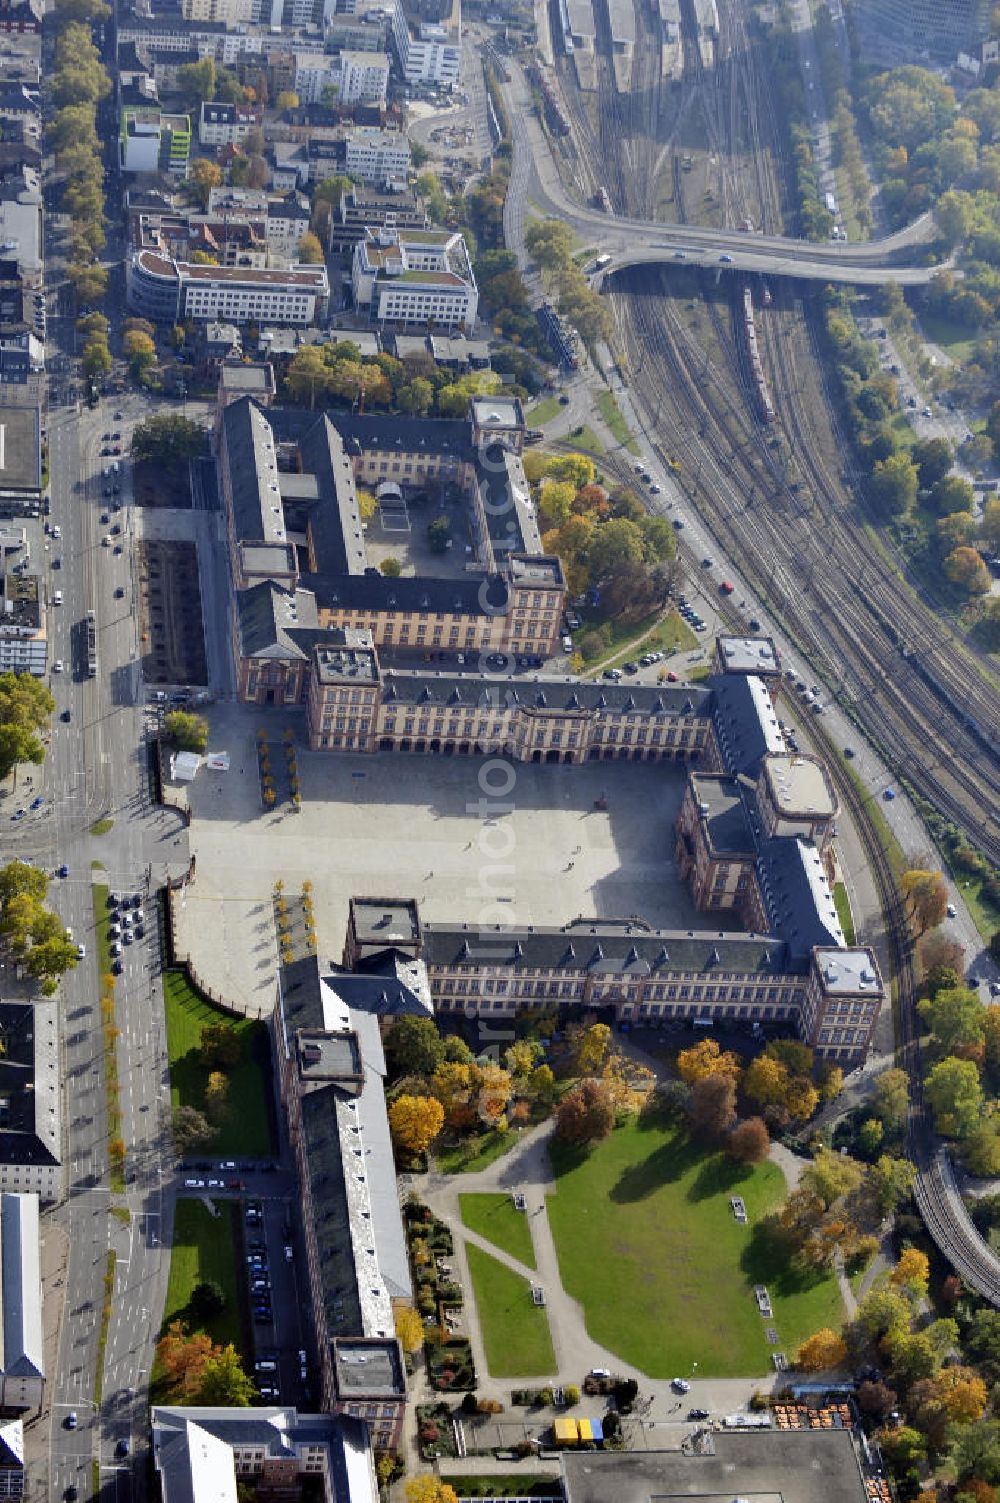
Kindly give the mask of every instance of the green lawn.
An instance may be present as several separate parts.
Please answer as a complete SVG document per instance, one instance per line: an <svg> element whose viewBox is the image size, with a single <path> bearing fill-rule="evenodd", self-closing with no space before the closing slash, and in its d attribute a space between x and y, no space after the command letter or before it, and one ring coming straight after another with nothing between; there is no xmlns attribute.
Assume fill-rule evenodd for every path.
<svg viewBox="0 0 1000 1503"><path fill-rule="evenodd" d="M572 442L575 449L586 452L596 457L602 456L605 452L605 446L594 430L588 425L583 425L573 430L566 442Z"/></svg>
<svg viewBox="0 0 1000 1503"><path fill-rule="evenodd" d="M527 1213L515 1209L510 1195L499 1193L463 1193L458 1197L463 1224L518 1260L527 1267L535 1268L535 1259Z"/></svg>
<svg viewBox="0 0 1000 1503"><path fill-rule="evenodd" d="M628 448L632 452L637 454L641 451L633 436L612 392L605 390L599 393L596 399L596 404L601 415L618 444Z"/></svg>
<svg viewBox="0 0 1000 1503"><path fill-rule="evenodd" d="M519 1139L520 1133L514 1129L501 1133L490 1130L484 1133L448 1145L435 1148L434 1155L438 1171L446 1173L477 1172L487 1167L511 1149Z"/></svg>
<svg viewBox="0 0 1000 1503"><path fill-rule="evenodd" d="M565 1290L583 1303L588 1331L593 1339L656 1379L690 1374L696 1361L701 1376L743 1376L770 1372L772 1347L765 1341L765 1325L777 1327L781 1349L790 1359L803 1339L822 1326L839 1327L843 1314L837 1283L831 1276L812 1281L794 1274L758 1227L763 1217L783 1201L786 1187L780 1170L769 1162L746 1171L696 1146L678 1125L634 1122L619 1129L586 1157L556 1147L553 1154L559 1189L546 1201ZM759 1282L768 1286L775 1318L767 1323L759 1315L751 1287ZM733 1192L744 1197L750 1224L737 1225L728 1200Z"/></svg>
<svg viewBox="0 0 1000 1503"><path fill-rule="evenodd" d="M205 1085L209 1074L198 1055L202 1031L207 1024L225 1022L243 1039L243 1054L235 1066L227 1072L230 1083L228 1111L207 1151L256 1158L269 1158L275 1151L270 1049L266 1025L258 1021L236 1018L210 1004L194 991L181 970L166 971L163 982L166 1017L172 1106L189 1105L203 1111Z"/></svg>
<svg viewBox="0 0 1000 1503"><path fill-rule="evenodd" d="M845 884L841 882L837 882L834 887L834 898L837 914L848 946L853 946L855 942L855 928L849 899Z"/></svg>
<svg viewBox="0 0 1000 1503"><path fill-rule="evenodd" d="M603 671L606 667L619 664L634 655L638 656L650 651L659 650L669 654L691 651L699 645L698 639L676 611L670 610L660 616L655 612L638 620L626 620L618 619L603 623L610 633L610 643L606 652L585 666L585 675L593 675ZM592 624L586 620L578 635L582 635ZM665 671L671 666L664 662L661 668Z"/></svg>
<svg viewBox="0 0 1000 1503"><path fill-rule="evenodd" d="M966 364L975 349L977 336L964 325L939 315L922 313L919 319L919 327L926 339L938 346L960 364Z"/></svg>
<svg viewBox="0 0 1000 1503"><path fill-rule="evenodd" d="M532 1304L530 1284L491 1256L468 1243L466 1249L480 1327L490 1374L495 1378L551 1376L556 1365L545 1309Z"/></svg>
<svg viewBox="0 0 1000 1503"><path fill-rule="evenodd" d="M237 1260L243 1258L239 1203L232 1201L217 1201L215 1207L219 1214L213 1217L202 1200L179 1198L176 1207L168 1286L163 1317L163 1330L175 1319L183 1320L190 1330L204 1329L217 1344L233 1343L239 1351L243 1348L243 1330L240 1313ZM192 1291L200 1282L215 1282L225 1298L225 1308L203 1324L192 1316L189 1306Z"/></svg>
<svg viewBox="0 0 1000 1503"><path fill-rule="evenodd" d="M562 411L562 405L554 395L544 398L540 401L526 413L526 421L533 426L540 426L550 421Z"/></svg>

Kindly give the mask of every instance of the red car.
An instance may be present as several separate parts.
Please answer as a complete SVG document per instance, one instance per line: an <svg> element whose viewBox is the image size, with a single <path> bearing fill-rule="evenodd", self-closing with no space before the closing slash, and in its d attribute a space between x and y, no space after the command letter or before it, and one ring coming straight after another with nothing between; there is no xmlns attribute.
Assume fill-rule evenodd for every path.
<svg viewBox="0 0 1000 1503"><path fill-rule="evenodd" d="M719 587L720 592L726 595L733 594L735 586L730 580L723 580Z"/></svg>
<svg viewBox="0 0 1000 1503"><path fill-rule="evenodd" d="M668 670L666 674L666 678L668 682L679 682L679 675L673 670Z"/></svg>

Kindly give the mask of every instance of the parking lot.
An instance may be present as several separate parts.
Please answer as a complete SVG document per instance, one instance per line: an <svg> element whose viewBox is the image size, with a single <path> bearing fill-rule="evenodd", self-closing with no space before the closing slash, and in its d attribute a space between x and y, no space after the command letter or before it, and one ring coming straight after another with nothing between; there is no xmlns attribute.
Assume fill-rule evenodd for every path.
<svg viewBox="0 0 1000 1503"><path fill-rule="evenodd" d="M302 1312L306 1304L303 1246L298 1236L297 1198L291 1174L272 1163L188 1160L178 1168L178 1193L187 1196L203 1196L211 1206L214 1201L236 1199L241 1203L242 1248L236 1250L241 1264L237 1277L245 1281L243 1290L252 1333L252 1351L247 1353L262 1400L303 1405L313 1402L316 1391L315 1360Z"/></svg>

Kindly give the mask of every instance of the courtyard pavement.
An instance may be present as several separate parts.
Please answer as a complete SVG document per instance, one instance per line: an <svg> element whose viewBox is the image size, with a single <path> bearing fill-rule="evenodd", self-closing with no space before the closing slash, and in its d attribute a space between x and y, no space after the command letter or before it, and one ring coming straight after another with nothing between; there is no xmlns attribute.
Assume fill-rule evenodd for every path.
<svg viewBox="0 0 1000 1503"><path fill-rule="evenodd" d="M546 925L562 925L575 917L640 917L657 926L688 929L699 919L675 867L673 825L685 783L683 767L628 763L542 766L479 758L450 758L394 754L332 756L295 746L303 799L299 813L287 803L267 812L261 805L255 742L258 729L266 730L273 764L283 762L282 737L287 726L303 730L302 716L220 703L209 708L212 750L230 752L229 773L201 771L185 791L192 817L188 841L198 869L177 910L179 951L191 955L202 983L249 1013L268 1013L273 1004L276 950L270 903L276 878L290 895L311 881L321 962L338 960L342 952L351 895L417 898L424 921ZM608 810L594 808L607 793Z"/></svg>

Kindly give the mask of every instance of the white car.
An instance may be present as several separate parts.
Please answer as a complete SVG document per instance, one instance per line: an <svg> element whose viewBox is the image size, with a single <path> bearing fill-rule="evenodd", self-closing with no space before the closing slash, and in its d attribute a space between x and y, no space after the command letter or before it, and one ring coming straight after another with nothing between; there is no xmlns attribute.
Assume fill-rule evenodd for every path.
<svg viewBox="0 0 1000 1503"><path fill-rule="evenodd" d="M63 603L63 591L56 589L53 594L52 603L56 606L61 606Z"/></svg>
<svg viewBox="0 0 1000 1503"><path fill-rule="evenodd" d="M947 918L953 918L957 917L957 910L956 905L952 903L948 903L946 909Z"/></svg>
<svg viewBox="0 0 1000 1503"><path fill-rule="evenodd" d="M78 960L82 960L86 958L86 945L82 943L78 943L76 952Z"/></svg>
<svg viewBox="0 0 1000 1503"><path fill-rule="evenodd" d="M671 1380L671 1386L676 1392L684 1394L690 1390L690 1383L686 1380L680 1377L676 1377Z"/></svg>
<svg viewBox="0 0 1000 1503"><path fill-rule="evenodd" d="M62 660L55 660L52 665L52 673L63 673L64 667Z"/></svg>
<svg viewBox="0 0 1000 1503"><path fill-rule="evenodd" d="M51 530L51 536L55 539L61 538L61 527L58 525L54 525Z"/></svg>

